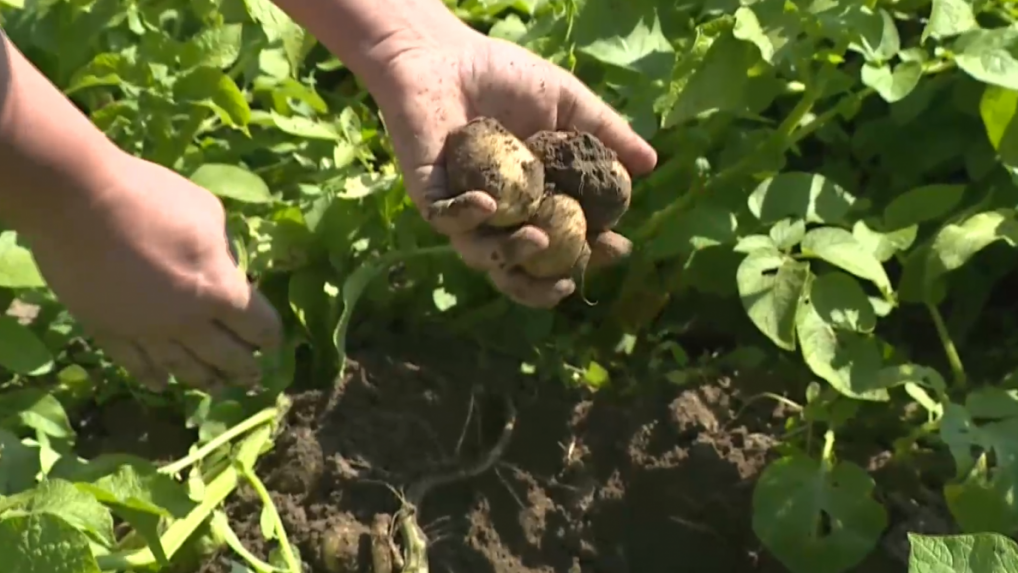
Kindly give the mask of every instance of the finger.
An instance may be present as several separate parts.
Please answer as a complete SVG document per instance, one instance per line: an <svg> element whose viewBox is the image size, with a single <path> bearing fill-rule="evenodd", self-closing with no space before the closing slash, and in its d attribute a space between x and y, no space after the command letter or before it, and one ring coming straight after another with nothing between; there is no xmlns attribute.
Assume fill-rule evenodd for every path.
<svg viewBox="0 0 1018 573"><path fill-rule="evenodd" d="M230 271L236 273L236 279L233 283L233 291L226 294L224 298L218 302L218 307L214 312L217 322L234 337L253 349L259 349L263 351L273 351L279 349L282 344L283 330L281 318L273 306L235 267L231 267ZM218 362L210 362L214 366L219 367Z"/></svg>
<svg viewBox="0 0 1018 573"><path fill-rule="evenodd" d="M122 367L141 384L150 390L157 392L162 391L169 383L169 372L160 366L136 343L113 336L94 334L93 340L113 362Z"/></svg>
<svg viewBox="0 0 1018 573"><path fill-rule="evenodd" d="M598 233L595 237L587 238L591 248L591 257L587 268L592 270L617 264L629 256L632 252L633 244L629 239L617 233L610 231Z"/></svg>
<svg viewBox="0 0 1018 573"><path fill-rule="evenodd" d="M497 208L497 204L493 197L483 191L470 191L452 198L438 199L423 206L422 211L426 220L440 233L450 236L470 231L482 224L494 214Z"/></svg>
<svg viewBox="0 0 1018 573"><path fill-rule="evenodd" d="M550 309L557 305L560 301L574 292L576 287L575 282L570 279L538 279L530 276L517 268L492 270L489 274L495 287L502 292L512 300L522 305L534 308Z"/></svg>
<svg viewBox="0 0 1018 573"><path fill-rule="evenodd" d="M258 361L254 354L255 348L233 334L229 329L214 323L209 323L189 332L180 341L183 347L199 361L219 372L219 378L225 381L248 387L257 384L261 375Z"/></svg>
<svg viewBox="0 0 1018 573"><path fill-rule="evenodd" d="M179 381L189 386L199 388L210 388L218 386L223 382L221 374L203 362L180 343L175 341L162 341L160 342L150 342L145 345L145 349L153 361L159 364L171 373Z"/></svg>
<svg viewBox="0 0 1018 573"><path fill-rule="evenodd" d="M558 129L575 129L592 133L606 145L618 154L619 159L632 175L643 175L653 170L657 162L657 154L653 147L636 133L625 120L575 76L569 75L560 98L558 113L559 122Z"/></svg>
<svg viewBox="0 0 1018 573"><path fill-rule="evenodd" d="M495 229L483 228L471 233L450 236L450 242L468 266L480 270L492 270L519 264L548 247L550 237L544 232L535 226L525 226L513 231L506 231Z"/></svg>

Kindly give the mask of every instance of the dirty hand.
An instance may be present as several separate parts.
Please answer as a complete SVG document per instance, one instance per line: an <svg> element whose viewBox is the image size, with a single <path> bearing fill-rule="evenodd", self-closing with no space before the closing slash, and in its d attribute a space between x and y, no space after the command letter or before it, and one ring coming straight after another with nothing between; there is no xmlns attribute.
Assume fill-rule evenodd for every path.
<svg viewBox="0 0 1018 573"><path fill-rule="evenodd" d="M258 382L259 370L253 349L271 350L279 344L281 325L274 309L247 281L230 256L225 235L223 207L215 196L166 168L117 152L107 165L97 166L89 191L67 194L81 197L81 203L54 209L52 227L29 240L38 264L53 291L111 358L152 389L162 389L171 374L185 384L207 387L225 383L250 385Z"/></svg>
<svg viewBox="0 0 1018 573"><path fill-rule="evenodd" d="M576 286L572 279L539 280L514 267L549 245L547 234L532 225L504 233L478 228L497 210L493 197L479 190L450 198L441 154L446 134L478 116L494 117L521 140L541 130L574 129L590 132L614 150L632 175L641 175L655 168L656 152L629 127L627 123L574 76L517 45L481 35L452 18L448 29L428 34L442 41L415 43L396 35L391 42L409 42L403 46L388 46L386 51L394 55L386 67L386 89L377 89L375 96L383 113L412 200L438 231L446 235L468 265L488 272L496 287L514 300L527 306L549 308L571 294ZM606 231L591 240L591 266L606 265L627 255L631 248L630 241L615 233ZM440 210L431 208L436 201L445 201Z"/></svg>

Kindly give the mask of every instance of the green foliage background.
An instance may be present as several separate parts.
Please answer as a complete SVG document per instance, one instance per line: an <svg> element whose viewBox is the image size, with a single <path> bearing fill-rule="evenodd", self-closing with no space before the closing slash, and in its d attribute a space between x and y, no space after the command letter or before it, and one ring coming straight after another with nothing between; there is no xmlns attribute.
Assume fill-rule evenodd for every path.
<svg viewBox="0 0 1018 573"><path fill-rule="evenodd" d="M837 439L873 418L893 418L894 456L907 460L929 451L951 457L953 474L939 476L953 519L966 536L913 539L912 572L959 571L946 557L976 573L1015 571L1018 551L1002 537L1018 531L1018 441L1018 387L1009 375L1016 352L1013 313L1018 157L1018 7L1008 0L675 0L446 0L452 11L492 36L516 42L572 71L623 113L660 153L659 169L635 184L632 208L619 229L637 244L632 260L594 278L588 291L595 308L570 300L553 313L515 308L457 260L409 204L376 108L356 78L268 0L0 0L0 21L13 41L122 148L184 174L222 198L228 208L230 237L243 266L284 313L291 346L267 381L276 394L296 376L326 384L342 372L348 331L437 325L519 358L525 370L567 383L634 389L660 378L679 385L704 372L800 364L814 377L778 458L761 476L755 493L754 528L766 547L795 573L847 572L874 550L889 516L873 496L874 482L860 466L837 457ZM127 519L159 556L157 523L188 515L187 499L171 500L180 484L151 467L125 466L100 478L58 470L73 450L74 436L63 407L98 391L100 398L123 391L122 374L92 349L48 290L13 230L0 232L0 301L40 305L40 316L30 325L0 316L0 363L9 381L0 402L0 551L58 538L66 560L52 568L12 549L24 571L89 571L116 567L109 510ZM242 418L197 392L180 392L206 444ZM718 346L726 353L706 362L695 354ZM75 512L56 511L52 499L65 499Z"/></svg>

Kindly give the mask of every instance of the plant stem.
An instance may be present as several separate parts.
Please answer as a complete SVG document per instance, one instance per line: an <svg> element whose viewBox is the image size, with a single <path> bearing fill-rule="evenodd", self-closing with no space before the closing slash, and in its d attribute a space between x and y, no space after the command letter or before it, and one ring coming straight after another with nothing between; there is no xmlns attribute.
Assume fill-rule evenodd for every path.
<svg viewBox="0 0 1018 573"><path fill-rule="evenodd" d="M168 558L178 551L194 532L236 488L239 480L237 465L248 468L253 466L263 448L271 440L272 428L267 424L263 424L240 444L235 464L231 464L209 484L202 502L183 518L172 523L161 537L160 541ZM157 564L157 560L150 548L146 548L98 556L96 560L101 571L119 571L143 569ZM275 407L270 409L275 415Z"/></svg>
<svg viewBox="0 0 1018 573"><path fill-rule="evenodd" d="M946 354L952 373L955 385L959 389L963 389L967 387L967 376L959 353L950 335L945 322L939 310L934 304L927 302L926 305L931 315L939 338Z"/></svg>
<svg viewBox="0 0 1018 573"><path fill-rule="evenodd" d="M242 475L252 486L263 503L265 508L269 512L273 527L279 541L284 560L290 573L301 573L302 570L294 555L279 514L267 489L251 468L241 466L240 470Z"/></svg>
<svg viewBox="0 0 1018 573"><path fill-rule="evenodd" d="M232 550L258 573L275 573L283 571L263 561L253 554L246 548L230 525L224 514L217 511L212 520L212 528L215 533L222 537L228 547Z"/></svg>
<svg viewBox="0 0 1018 573"><path fill-rule="evenodd" d="M157 472L168 475L176 475L190 466L200 461L226 443L252 429L275 419L279 412L274 408L270 408L261 411L229 429L185 457L160 468Z"/></svg>
<svg viewBox="0 0 1018 573"><path fill-rule="evenodd" d="M828 472L832 470L834 465L834 459L833 459L835 440L835 432L829 428L825 433L824 438L824 444L821 456L821 466Z"/></svg>

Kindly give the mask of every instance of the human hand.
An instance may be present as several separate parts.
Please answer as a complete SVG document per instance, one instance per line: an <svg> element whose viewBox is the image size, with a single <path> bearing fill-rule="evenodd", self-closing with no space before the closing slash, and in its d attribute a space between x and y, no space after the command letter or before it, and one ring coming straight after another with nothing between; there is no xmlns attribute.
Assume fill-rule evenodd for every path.
<svg viewBox="0 0 1018 573"><path fill-rule="evenodd" d="M496 287L514 300L527 306L549 308L571 294L576 286L572 279L537 279L526 274L516 266L549 246L547 234L531 225L503 233L480 227L497 210L494 198L479 190L450 198L442 154L446 134L478 116L493 117L522 140L541 130L573 129L592 133L618 154L619 159L633 176L652 171L657 161L655 150L635 133L626 122L573 75L517 45L478 34L453 18L447 31L431 32L428 37L442 39L442 43L416 41L397 35L390 41L407 43L378 50L394 54L386 66L386 81L375 91L411 198L437 231L447 235L468 266L487 271ZM607 265L627 255L632 243L616 233L607 230L590 239L592 267Z"/></svg>
<svg viewBox="0 0 1018 573"><path fill-rule="evenodd" d="M46 231L29 237L34 256L51 289L109 356L152 390L162 389L171 374L182 382L203 388L228 383L252 386L259 381L260 370L252 350L272 351L280 345L281 323L272 305L250 285L231 257L225 232L225 213L217 197L168 169L118 152L118 156L100 169L102 174L92 179L96 188L66 195L82 197L80 203L60 206Z"/></svg>

